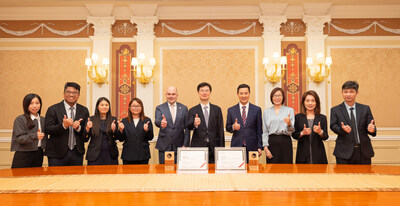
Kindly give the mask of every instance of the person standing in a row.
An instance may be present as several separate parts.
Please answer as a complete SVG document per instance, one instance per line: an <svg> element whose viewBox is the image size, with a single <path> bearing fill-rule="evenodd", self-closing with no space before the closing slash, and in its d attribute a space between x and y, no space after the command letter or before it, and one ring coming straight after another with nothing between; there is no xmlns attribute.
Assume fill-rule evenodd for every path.
<svg viewBox="0 0 400 206"><path fill-rule="evenodd" d="M83 156L85 152L84 144L85 140L83 136L84 127L87 121L89 114L88 108L77 103L80 95L80 85L74 82L67 82L64 87L64 100L48 108L45 119L45 131L49 135L45 152L48 157L49 166L81 166L83 163Z"/></svg>
<svg viewBox="0 0 400 206"><path fill-rule="evenodd" d="M285 98L284 92L282 88L276 88L273 89L270 95L270 101L272 102L273 106L264 110L263 117L263 144L267 159L267 163L282 163L293 164L293 151L291 135L294 130L293 122L294 123L294 109L283 105Z"/></svg>
<svg viewBox="0 0 400 206"><path fill-rule="evenodd" d="M116 142L118 129L117 128L117 119L111 115L110 102L106 97L102 97L97 100L95 110L95 114L88 119L85 130L84 136L86 137L86 141L90 141L87 151L86 158L88 161L87 165L118 165L118 150Z"/></svg>
<svg viewBox="0 0 400 206"><path fill-rule="evenodd" d="M123 145L123 149L121 157L124 165L129 164L148 164L150 157L150 150L148 141L152 140L154 136L153 131L153 127L152 122L150 118L145 116L144 111L144 107L142 101L138 98L133 98L129 104L128 116L122 120L122 124L119 124L119 129L121 133L120 141L124 141Z"/></svg>
<svg viewBox="0 0 400 206"><path fill-rule="evenodd" d="M15 151L13 159L11 168L39 167L42 167L43 159L43 148L45 148L46 140L45 135L43 130L45 123L45 117L40 116L42 105L42 101L39 95L31 93L25 96L23 100L23 107L24 113L16 118L13 125L13 130L11 144L11 151Z"/></svg>
<svg viewBox="0 0 400 206"><path fill-rule="evenodd" d="M320 101L318 94L314 90L309 90L303 94L301 102L301 113L296 114L295 119L295 131L292 135L294 139L298 140L296 158L296 163L307 164L328 164L324 144L322 140L327 140L329 137L327 130L327 120L325 115L321 114Z"/></svg>
<svg viewBox="0 0 400 206"><path fill-rule="evenodd" d="M220 107L209 102L210 96L211 96L212 88L210 84L206 82L202 82L197 86L197 90L201 103L191 108L188 113L188 119L187 126L189 130L193 130L193 133L190 145L190 147L208 147L209 151L209 163L214 163L214 147L225 147L224 130L222 112Z"/></svg>

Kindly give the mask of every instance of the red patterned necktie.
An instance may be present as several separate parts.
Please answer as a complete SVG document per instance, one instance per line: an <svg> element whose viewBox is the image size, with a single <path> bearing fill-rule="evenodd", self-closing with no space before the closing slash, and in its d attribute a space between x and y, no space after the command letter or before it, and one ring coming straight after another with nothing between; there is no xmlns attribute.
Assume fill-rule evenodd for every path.
<svg viewBox="0 0 400 206"><path fill-rule="evenodd" d="M241 118L242 116L243 126L247 125L246 124L247 117L246 114L246 106L242 106L242 110L243 108L242 113L242 115Z"/></svg>

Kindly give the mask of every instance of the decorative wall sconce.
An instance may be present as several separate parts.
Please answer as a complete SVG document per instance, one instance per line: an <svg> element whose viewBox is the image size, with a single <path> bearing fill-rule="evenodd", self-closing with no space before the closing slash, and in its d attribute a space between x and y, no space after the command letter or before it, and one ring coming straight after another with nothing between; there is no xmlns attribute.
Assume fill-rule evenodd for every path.
<svg viewBox="0 0 400 206"><path fill-rule="evenodd" d="M85 64L87 67L88 75L90 79L91 79L101 87L101 86L103 83L107 83L108 85L109 62L109 59L107 58L103 58L103 63L102 67L99 67L98 64L98 56L96 53L92 53L92 58L87 58L86 57Z"/></svg>
<svg viewBox="0 0 400 206"><path fill-rule="evenodd" d="M331 69L332 62L332 58L327 56L324 63L324 56L322 52L318 52L317 55L316 61L317 62L313 63L313 58L308 56L306 61L308 74L312 81L317 82L317 83L321 82L328 76Z"/></svg>
<svg viewBox="0 0 400 206"><path fill-rule="evenodd" d="M154 74L154 67L156 63L155 58L153 57L149 59L148 64L144 53L140 53L138 57L139 58L132 58L131 63L132 66L134 67L132 71L133 71L134 77L140 81L140 83L145 84L149 83ZM140 67L140 70L137 68Z"/></svg>
<svg viewBox="0 0 400 206"><path fill-rule="evenodd" d="M268 58L269 57L264 57L263 59L263 63L265 71L265 75L268 81L272 83L274 83L279 82L284 75L285 73L287 62L287 58L288 57L284 56L281 57L278 52L274 52L273 55L271 63Z"/></svg>

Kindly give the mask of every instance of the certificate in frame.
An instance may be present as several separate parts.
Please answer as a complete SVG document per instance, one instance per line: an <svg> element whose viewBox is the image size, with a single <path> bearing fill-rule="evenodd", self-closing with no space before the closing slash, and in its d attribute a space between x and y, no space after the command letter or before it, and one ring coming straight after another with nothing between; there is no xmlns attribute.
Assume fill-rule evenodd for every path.
<svg viewBox="0 0 400 206"><path fill-rule="evenodd" d="M177 173L208 173L208 147L189 147L183 148L179 147L177 153L178 159L177 157L177 162L178 166L177 169Z"/></svg>
<svg viewBox="0 0 400 206"><path fill-rule="evenodd" d="M215 168L215 172L218 173L245 173L247 172L246 165L246 148L244 147L233 147L229 148L221 147L216 147L215 150L215 161L216 163Z"/></svg>

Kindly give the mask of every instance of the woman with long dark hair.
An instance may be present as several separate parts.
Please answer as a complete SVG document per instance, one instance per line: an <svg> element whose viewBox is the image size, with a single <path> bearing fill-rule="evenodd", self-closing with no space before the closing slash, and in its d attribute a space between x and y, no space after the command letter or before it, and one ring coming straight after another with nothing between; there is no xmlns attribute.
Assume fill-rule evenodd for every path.
<svg viewBox="0 0 400 206"><path fill-rule="evenodd" d="M267 163L280 163L293 164L293 152L291 135L294 130L294 109L283 105L285 100L285 96L284 92L282 88L277 87L272 90L270 96L270 100L273 106L264 110L263 115L263 144L267 159Z"/></svg>
<svg viewBox="0 0 400 206"><path fill-rule="evenodd" d="M116 143L118 130L117 127L116 117L111 115L110 102L106 97L100 97L97 101L96 105L95 114L89 118L86 127L84 136L86 137L86 141L90 141L87 152L86 157L88 161L88 165L118 165L118 149Z"/></svg>
<svg viewBox="0 0 400 206"><path fill-rule="evenodd" d="M327 130L327 120L326 116L320 113L320 100L318 95L314 90L309 90L303 94L301 102L301 113L296 114L295 119L295 130L292 135L294 139L298 140L297 150L296 157L296 163L309 164L327 164L327 158L325 149L323 141L329 138Z"/></svg>
<svg viewBox="0 0 400 206"><path fill-rule="evenodd" d="M138 98L133 98L129 104L128 116L122 120L123 126L119 128L121 133L120 141L124 141L123 145L123 149L121 157L123 164L147 164L151 156L150 155L149 141L154 138L152 120L144 115L144 109L142 101Z"/></svg>
<svg viewBox="0 0 400 206"><path fill-rule="evenodd" d="M11 151L15 151L14 157L13 159L11 168L39 167L42 167L43 159L43 151L42 147L45 147L46 140L45 135L43 129L45 125L45 117L40 116L42 105L42 101L39 95L31 93L25 96L23 100L23 107L24 113L16 118L14 122L13 129L11 144Z"/></svg>

